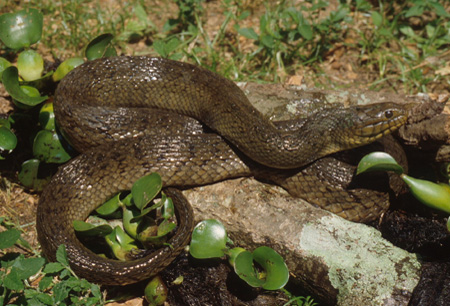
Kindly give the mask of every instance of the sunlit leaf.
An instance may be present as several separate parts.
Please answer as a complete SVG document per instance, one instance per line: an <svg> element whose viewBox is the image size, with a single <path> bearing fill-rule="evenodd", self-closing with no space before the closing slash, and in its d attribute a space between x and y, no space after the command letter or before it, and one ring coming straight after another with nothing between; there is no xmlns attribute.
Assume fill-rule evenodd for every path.
<svg viewBox="0 0 450 306"><path fill-rule="evenodd" d="M12 98L18 101L27 105L33 106L43 102L48 98L47 96L37 97L31 97L28 95L21 89L18 78L18 71L16 67L11 66L4 70L2 77L2 81L5 88Z"/></svg>
<svg viewBox="0 0 450 306"><path fill-rule="evenodd" d="M27 50L20 53L17 60L17 66L20 76L26 81L32 81L40 78L44 69L44 62L42 56L34 50Z"/></svg>
<svg viewBox="0 0 450 306"><path fill-rule="evenodd" d="M114 37L112 34L102 34L91 41L86 48L85 55L88 60L92 60L104 57L108 57L117 55L114 48L111 46L111 42Z"/></svg>
<svg viewBox="0 0 450 306"><path fill-rule="evenodd" d="M52 77L55 82L59 81L64 77L72 70L76 67L84 63L84 60L81 58L75 57L77 58L70 58L61 63L58 67L54 73Z"/></svg>
<svg viewBox="0 0 450 306"><path fill-rule="evenodd" d="M132 196L135 204L137 208L142 210L146 205L156 197L161 190L162 186L162 181L160 175L156 173L152 173L149 175L147 175L137 180L133 185L131 191Z"/></svg>
<svg viewBox="0 0 450 306"><path fill-rule="evenodd" d="M0 15L0 40L8 47L12 49L19 49L30 46L32 44L40 40L42 34L43 20L43 16L37 9L24 9L14 13L7 13Z"/></svg>
<svg viewBox="0 0 450 306"><path fill-rule="evenodd" d="M403 180L408 186L410 188L410 192L420 201L424 204L432 208L440 210L450 214L450 194L449 189L447 186L424 180L414 178L404 174L401 175Z"/></svg>
<svg viewBox="0 0 450 306"><path fill-rule="evenodd" d="M149 304L150 305L164 305L166 300L167 300L168 290L163 280L162 280L160 276L156 276L155 278L154 276L146 286L144 290L144 294L145 298Z"/></svg>
<svg viewBox="0 0 450 306"><path fill-rule="evenodd" d="M392 156L384 152L372 152L362 158L358 165L357 170L357 175L365 172L378 171L393 171L398 174L403 173L403 169L395 160Z"/></svg>
<svg viewBox="0 0 450 306"><path fill-rule="evenodd" d="M205 220L197 224L192 233L192 238L189 250L191 255L196 258L209 258L222 257L226 248L227 234L225 229L222 223L217 220L213 219L208 219L210 220Z"/></svg>
<svg viewBox="0 0 450 306"><path fill-rule="evenodd" d="M63 163L69 160L71 157L67 149L66 150L67 146L63 144L64 140L56 131L41 130L37 134L34 140L33 147L33 153L35 157L42 161L49 163Z"/></svg>

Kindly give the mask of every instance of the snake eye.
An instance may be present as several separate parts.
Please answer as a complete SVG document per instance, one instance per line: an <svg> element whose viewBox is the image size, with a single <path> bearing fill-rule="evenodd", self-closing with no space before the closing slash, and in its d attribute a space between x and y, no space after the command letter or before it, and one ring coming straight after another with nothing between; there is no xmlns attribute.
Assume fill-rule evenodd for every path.
<svg viewBox="0 0 450 306"><path fill-rule="evenodd" d="M389 110L387 111L385 111L385 116L387 119L392 118L394 114L393 111Z"/></svg>

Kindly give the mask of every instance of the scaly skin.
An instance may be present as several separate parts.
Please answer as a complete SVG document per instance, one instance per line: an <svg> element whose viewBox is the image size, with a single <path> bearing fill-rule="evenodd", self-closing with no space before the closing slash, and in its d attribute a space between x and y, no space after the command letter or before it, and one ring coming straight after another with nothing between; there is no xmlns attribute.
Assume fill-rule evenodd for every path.
<svg viewBox="0 0 450 306"><path fill-rule="evenodd" d="M325 109L290 127L278 127L253 108L243 93L234 83L203 68L164 59L143 57L116 57L89 62L75 69L62 80L57 89L54 106L57 122L69 140L82 154L61 168L43 193L38 206L37 223L38 236L45 254L49 259L54 260L57 246L65 244L72 269L80 276L98 283L111 285L132 283L152 276L169 264L188 242L193 225L191 208L179 191L172 189L166 190L174 199L179 225L178 231L169 242L174 248L163 248L139 260L123 262L101 258L84 247L76 238L72 224L74 220L84 220L92 211L119 191L130 189L134 181L146 174L157 171L162 175L164 186L186 187L207 184L234 177L247 176L257 173L278 173L279 169L295 169L306 165L331 153L367 144L395 130L406 122L407 111L403 106L387 103L345 108ZM295 179L284 177L277 181L295 195L300 196L292 186L305 180L305 176L294 173ZM331 210L349 211L352 220L366 221L359 210L352 214L352 206L343 207L341 202L341 207L331 206ZM307 187L317 194L326 182L321 182L320 177ZM203 133L200 123L184 116L193 117L221 135ZM154 117L154 109L163 110ZM155 125L159 128L156 132L149 128ZM308 175L316 175L313 169Z"/></svg>

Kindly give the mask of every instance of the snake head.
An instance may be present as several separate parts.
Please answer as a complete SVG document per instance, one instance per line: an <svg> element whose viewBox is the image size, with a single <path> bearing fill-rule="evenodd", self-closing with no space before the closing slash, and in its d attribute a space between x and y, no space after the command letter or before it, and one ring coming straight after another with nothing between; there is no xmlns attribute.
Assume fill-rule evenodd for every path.
<svg viewBox="0 0 450 306"><path fill-rule="evenodd" d="M340 118L341 122L341 129L328 149L329 153L346 149L350 149L371 143L380 138L391 133L399 128L407 122L408 114L412 107L412 104L399 104L388 102L386 103L378 103L361 106L353 106L340 110L340 114L335 118ZM347 127L342 128L342 124Z"/></svg>

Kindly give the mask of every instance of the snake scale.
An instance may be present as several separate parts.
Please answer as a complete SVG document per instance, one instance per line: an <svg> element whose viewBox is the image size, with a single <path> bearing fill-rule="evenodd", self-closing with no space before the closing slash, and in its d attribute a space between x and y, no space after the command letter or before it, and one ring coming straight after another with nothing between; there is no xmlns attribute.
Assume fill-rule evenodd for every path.
<svg viewBox="0 0 450 306"><path fill-rule="evenodd" d="M313 203L357 221L367 221L384 209L366 193L357 191L353 195L344 190L336 191L325 184L323 174L344 171L343 164L336 164L331 171L326 155L370 143L395 130L406 122L407 112L403 106L388 103L320 110L304 120L296 122L274 124L254 108L240 89L231 81L205 69L189 64L159 58L123 56L97 60L86 63L70 72L59 84L55 96L54 106L57 123L70 142L81 154L60 168L40 198L37 214L37 233L44 253L48 259L55 260L55 252L60 244L65 244L71 267L79 276L98 283L112 285L134 283L157 273L170 263L188 242L193 225L192 208L177 189L167 188L166 192L173 198L179 227L169 242L172 247L164 247L140 259L124 262L99 257L82 245L74 233L73 220L83 220L97 207L118 192L130 189L134 181L146 174L157 171L161 174L165 187L186 187L207 184L235 177L254 175L272 179L294 195L312 199ZM361 202L349 204L344 201Z"/></svg>

